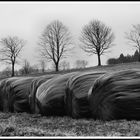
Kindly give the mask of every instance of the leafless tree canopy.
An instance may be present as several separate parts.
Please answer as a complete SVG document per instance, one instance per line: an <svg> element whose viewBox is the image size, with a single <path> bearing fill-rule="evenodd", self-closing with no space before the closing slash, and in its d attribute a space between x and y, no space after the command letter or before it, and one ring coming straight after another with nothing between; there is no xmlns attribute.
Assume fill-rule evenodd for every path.
<svg viewBox="0 0 140 140"><path fill-rule="evenodd" d="M76 60L75 64L76 66L76 68L86 68L87 64L88 66L88 61L84 60Z"/></svg>
<svg viewBox="0 0 140 140"><path fill-rule="evenodd" d="M46 65L45 60L42 59L39 61L40 63L42 73L46 71L45 70Z"/></svg>
<svg viewBox="0 0 140 140"><path fill-rule="evenodd" d="M138 49L140 55L140 24L136 24L138 25L133 25L133 29L130 30L130 32L124 34L126 34L126 39L128 39L130 44L134 47ZM140 58L139 56L139 60L140 62Z"/></svg>
<svg viewBox="0 0 140 140"><path fill-rule="evenodd" d="M71 43L71 38L70 33L67 27L64 26L60 21L56 20L57 21L54 21L47 26L42 35L40 39L40 43L39 43L41 46L41 56L45 57L46 58L48 59L46 60L50 60L54 62L52 63L54 63L56 67L56 71L58 71L59 63L60 60L65 56L66 56L66 52L70 50L72 42Z"/></svg>
<svg viewBox="0 0 140 140"><path fill-rule="evenodd" d="M25 59L24 62L23 66L23 70L25 74L29 74L30 72L31 67L29 62Z"/></svg>
<svg viewBox="0 0 140 140"><path fill-rule="evenodd" d="M2 44L2 48L0 49L0 53L1 57L0 60L10 64L12 65L12 76L14 76L14 66L17 61L17 59L19 56L22 49L25 44L25 40L24 42L23 40L18 38L17 36L12 37L8 36L10 37L2 38L0 41L1 46Z"/></svg>
<svg viewBox="0 0 140 140"><path fill-rule="evenodd" d="M60 65L63 70L71 69L70 68L70 63L66 61L62 61Z"/></svg>
<svg viewBox="0 0 140 140"><path fill-rule="evenodd" d="M88 25L85 25L82 31L81 37L80 39L83 44L84 44L81 48L86 52L92 54L97 54L98 56L98 63L99 61L98 65L101 65L100 58L100 56L107 52L107 51L113 44L112 45L114 38L114 34L112 32L111 28L108 27L103 23L97 20L95 20L91 21Z"/></svg>
<svg viewBox="0 0 140 140"><path fill-rule="evenodd" d="M29 61L26 59L23 60L23 65L21 69L19 70L19 74L22 75L34 73L38 73L39 71L38 66L36 65L31 65Z"/></svg>

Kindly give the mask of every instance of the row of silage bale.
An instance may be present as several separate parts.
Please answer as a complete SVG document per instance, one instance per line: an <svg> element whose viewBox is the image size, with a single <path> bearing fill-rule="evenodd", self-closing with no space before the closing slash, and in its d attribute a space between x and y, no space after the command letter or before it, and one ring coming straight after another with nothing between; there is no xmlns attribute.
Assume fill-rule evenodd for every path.
<svg viewBox="0 0 140 140"><path fill-rule="evenodd" d="M37 90L36 94L36 98L38 101L40 105L41 114L48 116L51 115L58 116L62 116L66 115L65 105L64 100L66 84L67 80L72 76L76 74L76 72L72 72L72 73L63 74L55 77L43 83Z"/></svg>
<svg viewBox="0 0 140 140"><path fill-rule="evenodd" d="M107 120L112 120L125 119L130 120L134 119L135 120L139 120L140 118L140 70L124 70L126 71L121 71L104 75L95 81L95 82L89 91L88 96L90 104L90 109L92 113L92 118L96 119Z"/></svg>
<svg viewBox="0 0 140 140"><path fill-rule="evenodd" d="M7 78L3 80L0 81L0 110L6 112L21 112L36 113L40 113L40 109L42 108L38 108L38 103L36 99L36 92L38 88L40 85L53 77L56 77L55 73L54 75L47 75L35 77L17 77Z"/></svg>
<svg viewBox="0 0 140 140"><path fill-rule="evenodd" d="M65 93L66 91L65 98L65 103L67 115L68 115L74 118L91 117L91 114L88 99L88 91L94 82L97 78L105 73L106 72L80 72L74 75L70 78L68 80L66 84L66 88Z"/></svg>
<svg viewBox="0 0 140 140"><path fill-rule="evenodd" d="M10 84L10 89L9 91L12 96L12 98L8 101L12 102L10 107L14 109L11 111L17 112L21 112L36 113L40 113L40 111L38 107L38 102L36 102L36 98L33 97L37 94L36 93L37 89L42 83L47 81L47 80L52 78L53 77L55 76L53 75L43 75L45 76L33 77L23 77L19 78L19 77L13 82Z"/></svg>
<svg viewBox="0 0 140 140"><path fill-rule="evenodd" d="M40 113L44 115L60 115L58 116L68 115L76 118L81 117L89 117L90 112L89 111L89 107L87 99L87 95L89 87L90 87L92 82L103 73L85 72L73 72L71 73L59 75L48 75L36 77L16 77L10 78L3 80L0 85L4 85L2 89L3 89L0 95L2 95L4 98L3 110L13 112L21 112L36 113Z"/></svg>
<svg viewBox="0 0 140 140"><path fill-rule="evenodd" d="M83 115L88 116L89 110L87 107L87 92L89 88L90 84L90 80L93 81L98 77L98 74L88 73L75 72L71 73L59 75L53 76L55 75L48 75L36 77L17 77L9 78L2 80L0 84L1 88L0 87L1 91L0 96L2 96L2 100L1 104L2 108L3 111L16 112L17 112L40 113L44 115L60 115L58 116L68 115L74 117L79 115L81 116ZM69 93L67 92L70 86L76 94L70 93L71 94L73 99L69 98ZM75 112L77 112L74 116L70 114L71 110L71 109ZM71 101L73 103L72 108L68 105L71 105ZM82 111L80 112L78 114L78 111ZM78 84L79 88L77 86ZM90 75L95 75L93 76ZM68 83L66 82L69 81Z"/></svg>
<svg viewBox="0 0 140 140"><path fill-rule="evenodd" d="M24 112L33 113L34 111L32 107L33 106L32 103L34 102L30 102L30 97L36 93L32 93L37 91L34 89L37 89L39 85L40 85L47 80L47 79L52 77L53 76L44 75L46 76L32 77L13 77L4 79L0 81L0 110L6 112ZM37 87L33 88L33 85ZM36 106L38 105L33 104Z"/></svg>
<svg viewBox="0 0 140 140"><path fill-rule="evenodd" d="M114 73L98 72L75 72L66 74L58 75L47 75L36 77L19 77L7 78L0 81L0 111L19 112L40 113L47 116L49 115L60 116L68 115L74 118L90 117L96 119L106 120L119 119L140 119L140 70L124 70L126 71L112 72Z"/></svg>

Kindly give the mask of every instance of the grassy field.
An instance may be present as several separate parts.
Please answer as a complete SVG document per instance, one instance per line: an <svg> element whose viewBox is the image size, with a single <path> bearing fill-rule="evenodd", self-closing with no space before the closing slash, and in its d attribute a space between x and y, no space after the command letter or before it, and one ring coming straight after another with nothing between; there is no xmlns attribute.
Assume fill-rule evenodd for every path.
<svg viewBox="0 0 140 140"><path fill-rule="evenodd" d="M56 137L79 137L77 136L84 137L93 137L97 136L102 137L132 137L130 136L136 137L140 136L140 121L136 121L134 120L130 121L124 120L104 121L89 119L80 119L76 120L69 117L49 117L41 116L40 114L36 115L24 113L4 113L0 112L0 136L22 136L27 137L32 136L36 137L37 136ZM130 64L122 64L109 66L105 66L89 68L88 68L84 70L99 71L109 71L107 72L122 70L127 69L131 69L135 68L140 69L140 63L134 63Z"/></svg>
<svg viewBox="0 0 140 140"><path fill-rule="evenodd" d="M78 120L67 117L43 117L39 115L35 115L23 113L15 113L17 114L11 113L0 113L0 135L3 136L22 136L27 137L32 136L36 137L37 136L56 137L80 137L78 136L85 137L93 137L97 136L102 137L112 137L116 136L119 137L123 137L140 136L140 121L134 121L136 120L130 121L123 120L113 121L102 121L90 119L78 119Z"/></svg>

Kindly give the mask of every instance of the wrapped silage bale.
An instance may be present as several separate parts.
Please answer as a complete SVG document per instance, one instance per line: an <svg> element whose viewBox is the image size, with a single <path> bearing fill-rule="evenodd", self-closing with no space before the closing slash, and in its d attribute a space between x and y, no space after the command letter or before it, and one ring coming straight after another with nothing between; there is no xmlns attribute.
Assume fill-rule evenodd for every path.
<svg viewBox="0 0 140 140"><path fill-rule="evenodd" d="M76 73L74 72L72 73L71 73L59 75L47 81L39 86L38 90L37 88L36 98L38 101L40 105L41 114L44 115L48 116L49 115L58 116L62 116L66 114L65 108L64 99L66 84L67 80L73 75Z"/></svg>
<svg viewBox="0 0 140 140"><path fill-rule="evenodd" d="M51 75L45 75L34 78L31 84L30 90L29 101L31 112L32 113L39 113L40 111L39 110L39 106L38 108L39 103L36 99L36 93L39 86L48 80L54 77L55 75L56 77L55 73L54 75L49 74Z"/></svg>
<svg viewBox="0 0 140 140"><path fill-rule="evenodd" d="M14 112L26 112L30 113L31 112L29 102L30 89L32 81L35 77L22 77L17 80L11 83L10 87L10 91L9 91L12 96L11 97L9 100L9 101L11 105L11 111Z"/></svg>
<svg viewBox="0 0 140 140"><path fill-rule="evenodd" d="M90 103L90 109L92 113L92 118L96 119L105 120L124 119L131 120L133 119L140 120L140 70L123 70L125 71L120 71L106 74L101 77L97 79L89 91L88 96Z"/></svg>
<svg viewBox="0 0 140 140"><path fill-rule="evenodd" d="M93 72L87 71L89 72L80 72L70 78L69 79L66 85L66 93L65 100L67 115L72 117L75 118L82 118L86 117L86 118L91 116L90 110L89 107L88 96L88 92L90 88L94 82L97 78L105 73L106 72Z"/></svg>
<svg viewBox="0 0 140 140"><path fill-rule="evenodd" d="M3 95L4 85L5 79L1 79L3 80L0 80L0 111L3 111L4 99L3 97L4 93Z"/></svg>
<svg viewBox="0 0 140 140"><path fill-rule="evenodd" d="M20 78L21 77L10 77L12 78L7 78L0 81L0 107L3 112L10 112L11 110L11 106L12 106L10 101L13 96L10 90L11 86L12 83Z"/></svg>

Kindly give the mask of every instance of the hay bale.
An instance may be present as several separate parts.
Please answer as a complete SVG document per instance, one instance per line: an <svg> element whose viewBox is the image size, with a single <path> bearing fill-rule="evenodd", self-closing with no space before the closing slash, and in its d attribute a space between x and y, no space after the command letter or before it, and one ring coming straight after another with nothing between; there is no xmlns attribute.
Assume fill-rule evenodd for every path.
<svg viewBox="0 0 140 140"><path fill-rule="evenodd" d="M7 78L0 81L0 107L1 109L0 110L4 112L10 112L11 108L11 105L12 107L10 100L11 102L12 95L10 91L11 83L19 79L19 77L14 77L10 78Z"/></svg>
<svg viewBox="0 0 140 140"><path fill-rule="evenodd" d="M48 80L54 77L55 76L57 75L43 75L45 76L41 76L34 78L31 84L30 90L29 101L31 113L39 113L40 112L38 106L39 104L36 99L36 92L39 86Z"/></svg>
<svg viewBox="0 0 140 140"><path fill-rule="evenodd" d="M71 73L60 75L49 80L44 83L37 89L36 98L38 101L40 105L41 114L49 116L47 115L55 115L62 116L66 114L64 102L64 98L65 92L66 83L70 76L71 76L76 72L72 72L74 73Z"/></svg>
<svg viewBox="0 0 140 140"><path fill-rule="evenodd" d="M124 70L126 71L121 71L109 74L105 74L105 75L96 80L92 87L89 91L89 95L88 96L90 104L90 108L92 113L92 117L95 119L107 120L122 119L127 119L129 120L136 119L140 120L140 70Z"/></svg>
<svg viewBox="0 0 140 140"><path fill-rule="evenodd" d="M1 80L0 81L0 111L3 111L4 106L3 108L4 102L4 98L3 97L4 93L3 95L4 83L5 79Z"/></svg>
<svg viewBox="0 0 140 140"><path fill-rule="evenodd" d="M32 81L35 77L22 77L14 81L10 84L10 87L9 92L11 95L9 99L9 101L11 105L11 110L9 111L14 112L26 112L30 113L31 112L29 102L30 89Z"/></svg>
<svg viewBox="0 0 140 140"><path fill-rule="evenodd" d="M70 78L69 79L66 85L66 93L65 100L67 115L72 116L74 118L90 117L91 114L90 113L88 98L88 91L96 79L103 74L105 73L103 72L80 72Z"/></svg>
<svg viewBox="0 0 140 140"><path fill-rule="evenodd" d="M4 79L0 81L0 111L7 112L8 112L8 100L7 102L8 98L8 97L6 93L5 84L7 79Z"/></svg>

